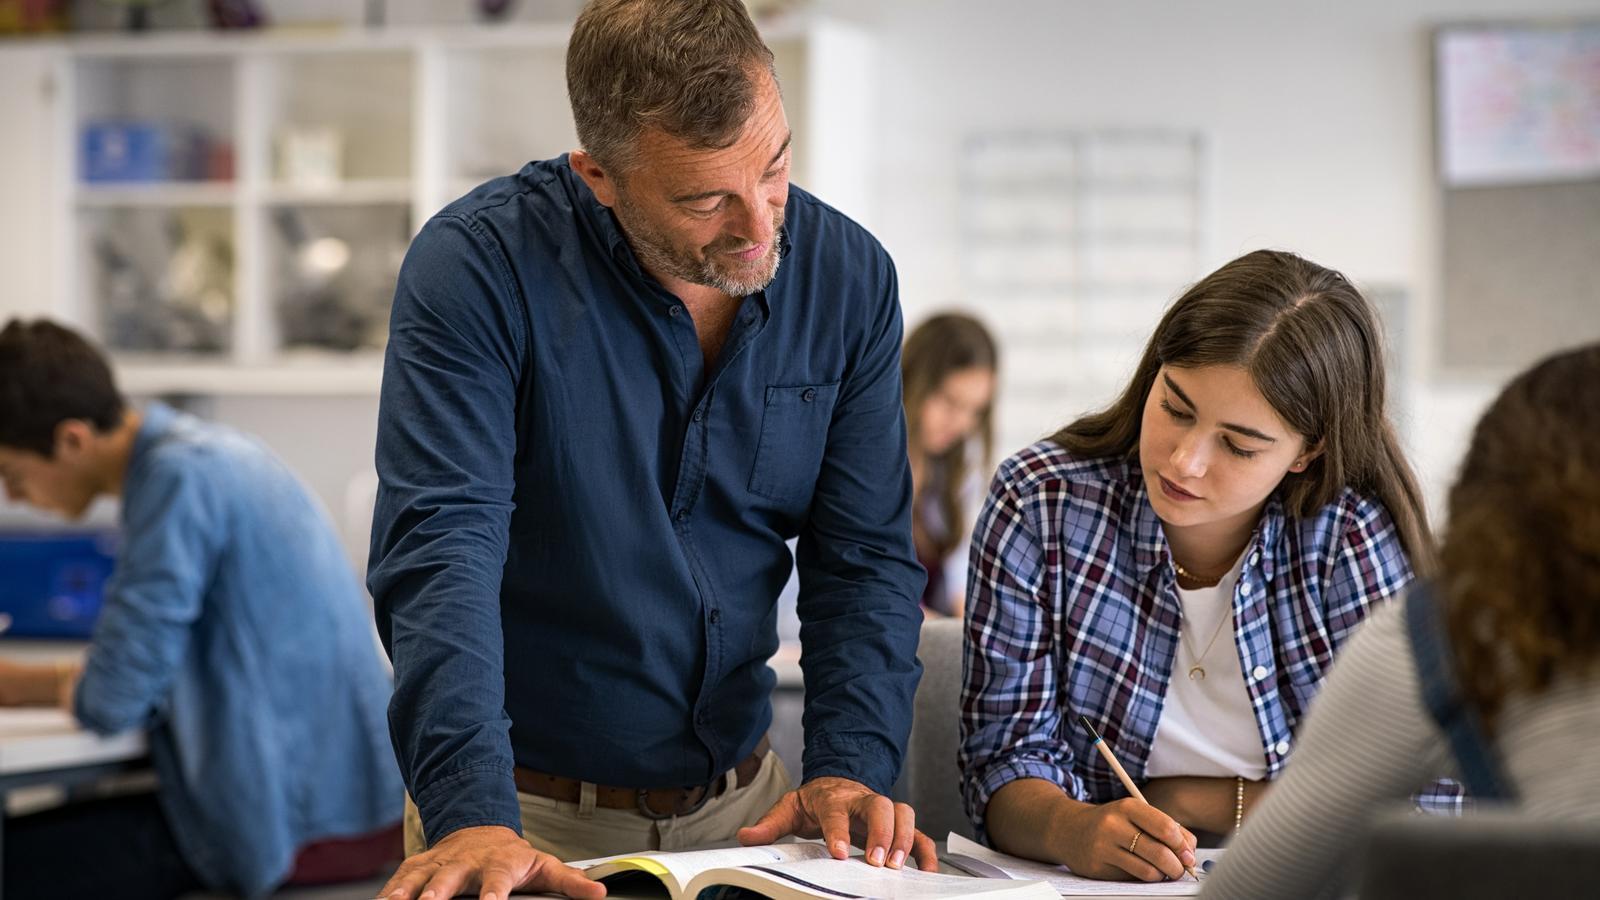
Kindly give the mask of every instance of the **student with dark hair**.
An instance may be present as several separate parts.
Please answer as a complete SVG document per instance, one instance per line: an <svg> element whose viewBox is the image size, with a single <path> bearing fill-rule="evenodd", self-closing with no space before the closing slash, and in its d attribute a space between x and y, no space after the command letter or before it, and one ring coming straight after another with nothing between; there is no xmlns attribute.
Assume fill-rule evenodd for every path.
<svg viewBox="0 0 1600 900"><path fill-rule="evenodd" d="M964 788L970 815L998 849L1065 865L1084 876L1146 880L1179 877L1194 860L1195 831L1227 835L1248 815L1288 760L1296 729L1341 644L1372 608L1433 567L1434 555L1415 481L1389 423L1381 341L1369 304L1343 276L1292 254L1258 250L1226 265L1188 289L1162 317L1126 390L1110 408L1084 417L1002 463L975 531L961 724ZM1149 805L1128 796L1077 720L1086 715L1142 789ZM1453 787L1425 799L1431 805L1454 806Z"/></svg>
<svg viewBox="0 0 1600 900"><path fill-rule="evenodd" d="M5 825L4 890L13 897L172 897L203 886L257 897L279 885L371 877L398 851L402 788L389 751L384 711L391 687L367 618L365 599L326 515L287 468L252 438L156 404L139 411L126 405L101 354L73 331L48 322L11 322L0 333L0 479L9 498L76 520L100 496L120 497L121 547L83 667L0 664L0 705L66 705L84 726L100 733L145 729L159 780L156 793L81 802L10 820Z"/></svg>
<svg viewBox="0 0 1600 900"><path fill-rule="evenodd" d="M1350 861L1375 811L1402 800L1441 772L1457 773L1478 801L1507 805L1546 825L1600 822L1600 667L1600 343L1552 356L1516 378L1491 405L1477 426L1452 491L1437 576L1411 585L1403 600L1374 615L1343 651L1306 725L1295 761L1206 884L1207 897L1335 897L1347 893Z"/></svg>
<svg viewBox="0 0 1600 900"><path fill-rule="evenodd" d="M913 537L919 561L929 573L921 604L929 614L960 617L964 605L967 551L972 519L992 459L994 440L993 410L999 354L992 336L978 319L959 313L943 313L929 318L910 332L902 351L901 370L913 491Z"/></svg>

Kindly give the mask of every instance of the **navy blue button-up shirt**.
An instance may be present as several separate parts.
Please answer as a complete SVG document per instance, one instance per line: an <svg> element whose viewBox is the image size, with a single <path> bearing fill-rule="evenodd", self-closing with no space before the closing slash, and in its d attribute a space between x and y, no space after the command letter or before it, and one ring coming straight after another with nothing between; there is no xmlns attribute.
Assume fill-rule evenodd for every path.
<svg viewBox="0 0 1600 900"><path fill-rule="evenodd" d="M400 275L385 366L377 449L380 480L369 578L382 634L397 669L391 724L401 766L431 842L458 828L488 824L520 828L511 765L610 785L656 787L702 784L750 753L770 723L776 599L791 570L786 538L797 537L806 696L804 776L843 775L886 793L899 770L919 668L915 659L923 578L910 539L910 489L899 377L900 314L893 263L866 230L798 188L791 188L783 233L786 252L770 287L743 300L719 357L708 369L692 319L678 300L641 269L609 209L602 207L562 157L488 183L433 217L414 241Z"/></svg>

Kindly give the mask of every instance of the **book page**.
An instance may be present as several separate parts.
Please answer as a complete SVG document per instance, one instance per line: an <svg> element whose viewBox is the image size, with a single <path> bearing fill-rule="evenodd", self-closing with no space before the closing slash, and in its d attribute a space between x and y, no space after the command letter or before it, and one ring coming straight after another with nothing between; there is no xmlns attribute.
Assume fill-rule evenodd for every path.
<svg viewBox="0 0 1600 900"><path fill-rule="evenodd" d="M658 877L676 894L698 874L711 869L774 864L802 860L825 859L830 857L826 848L820 843L795 842L756 846L681 852L649 852L570 863L590 877L599 880L625 871L642 871Z"/></svg>
<svg viewBox="0 0 1600 900"><path fill-rule="evenodd" d="M770 897L813 897L846 900L869 898L876 900L953 900L966 897L987 896L997 900L1013 899L1054 900L1054 893L1043 883L983 879L923 872L909 867L898 869L871 866L858 857L843 861L826 858L783 863L706 871L690 887L689 894L714 885L732 885L747 888Z"/></svg>
<svg viewBox="0 0 1600 900"><path fill-rule="evenodd" d="M947 836L947 850L950 855L965 856L996 867L1012 878L1046 881L1061 895L1066 897L1091 896L1131 897L1136 896L1188 896L1198 894L1202 885L1186 875L1181 881L1148 883L1125 881L1104 881L1075 875L1067 868L1015 857L990 849L952 832ZM1195 854L1200 862L1221 857L1223 850L1200 850Z"/></svg>

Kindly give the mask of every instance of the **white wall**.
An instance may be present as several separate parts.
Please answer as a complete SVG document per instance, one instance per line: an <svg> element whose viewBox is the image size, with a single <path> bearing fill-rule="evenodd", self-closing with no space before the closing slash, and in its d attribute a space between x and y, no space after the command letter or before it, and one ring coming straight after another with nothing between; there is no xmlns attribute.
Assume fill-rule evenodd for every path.
<svg viewBox="0 0 1600 900"><path fill-rule="evenodd" d="M1354 0L1332 5L1258 0L1084 2L1080 0L880 0L834 4L842 13L870 18L882 41L879 189L874 226L898 263L908 324L939 307L962 304L958 169L961 140L974 129L1161 125L1198 129L1210 138L1213 176L1210 198L1213 266L1262 245L1293 249L1366 283L1398 285L1410 291L1413 322L1429 326L1437 306L1437 243L1432 154L1429 31L1434 25L1476 20L1600 14L1598 0ZM1433 331L1414 328L1405 350L1410 411L1401 421L1430 498L1441 499L1472 422L1498 386L1492 382L1439 384L1433 376ZM1038 422L1042 434L1059 422Z"/></svg>

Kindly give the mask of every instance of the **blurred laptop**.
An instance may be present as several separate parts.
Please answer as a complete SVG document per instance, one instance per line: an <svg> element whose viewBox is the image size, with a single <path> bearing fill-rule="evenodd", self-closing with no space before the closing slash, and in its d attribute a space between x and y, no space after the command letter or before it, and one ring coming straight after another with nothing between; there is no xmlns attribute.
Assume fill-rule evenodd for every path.
<svg viewBox="0 0 1600 900"><path fill-rule="evenodd" d="M24 638L51 641L87 641L101 607L105 586L115 565L116 533L110 528L83 530L0 530L0 639Z"/></svg>

